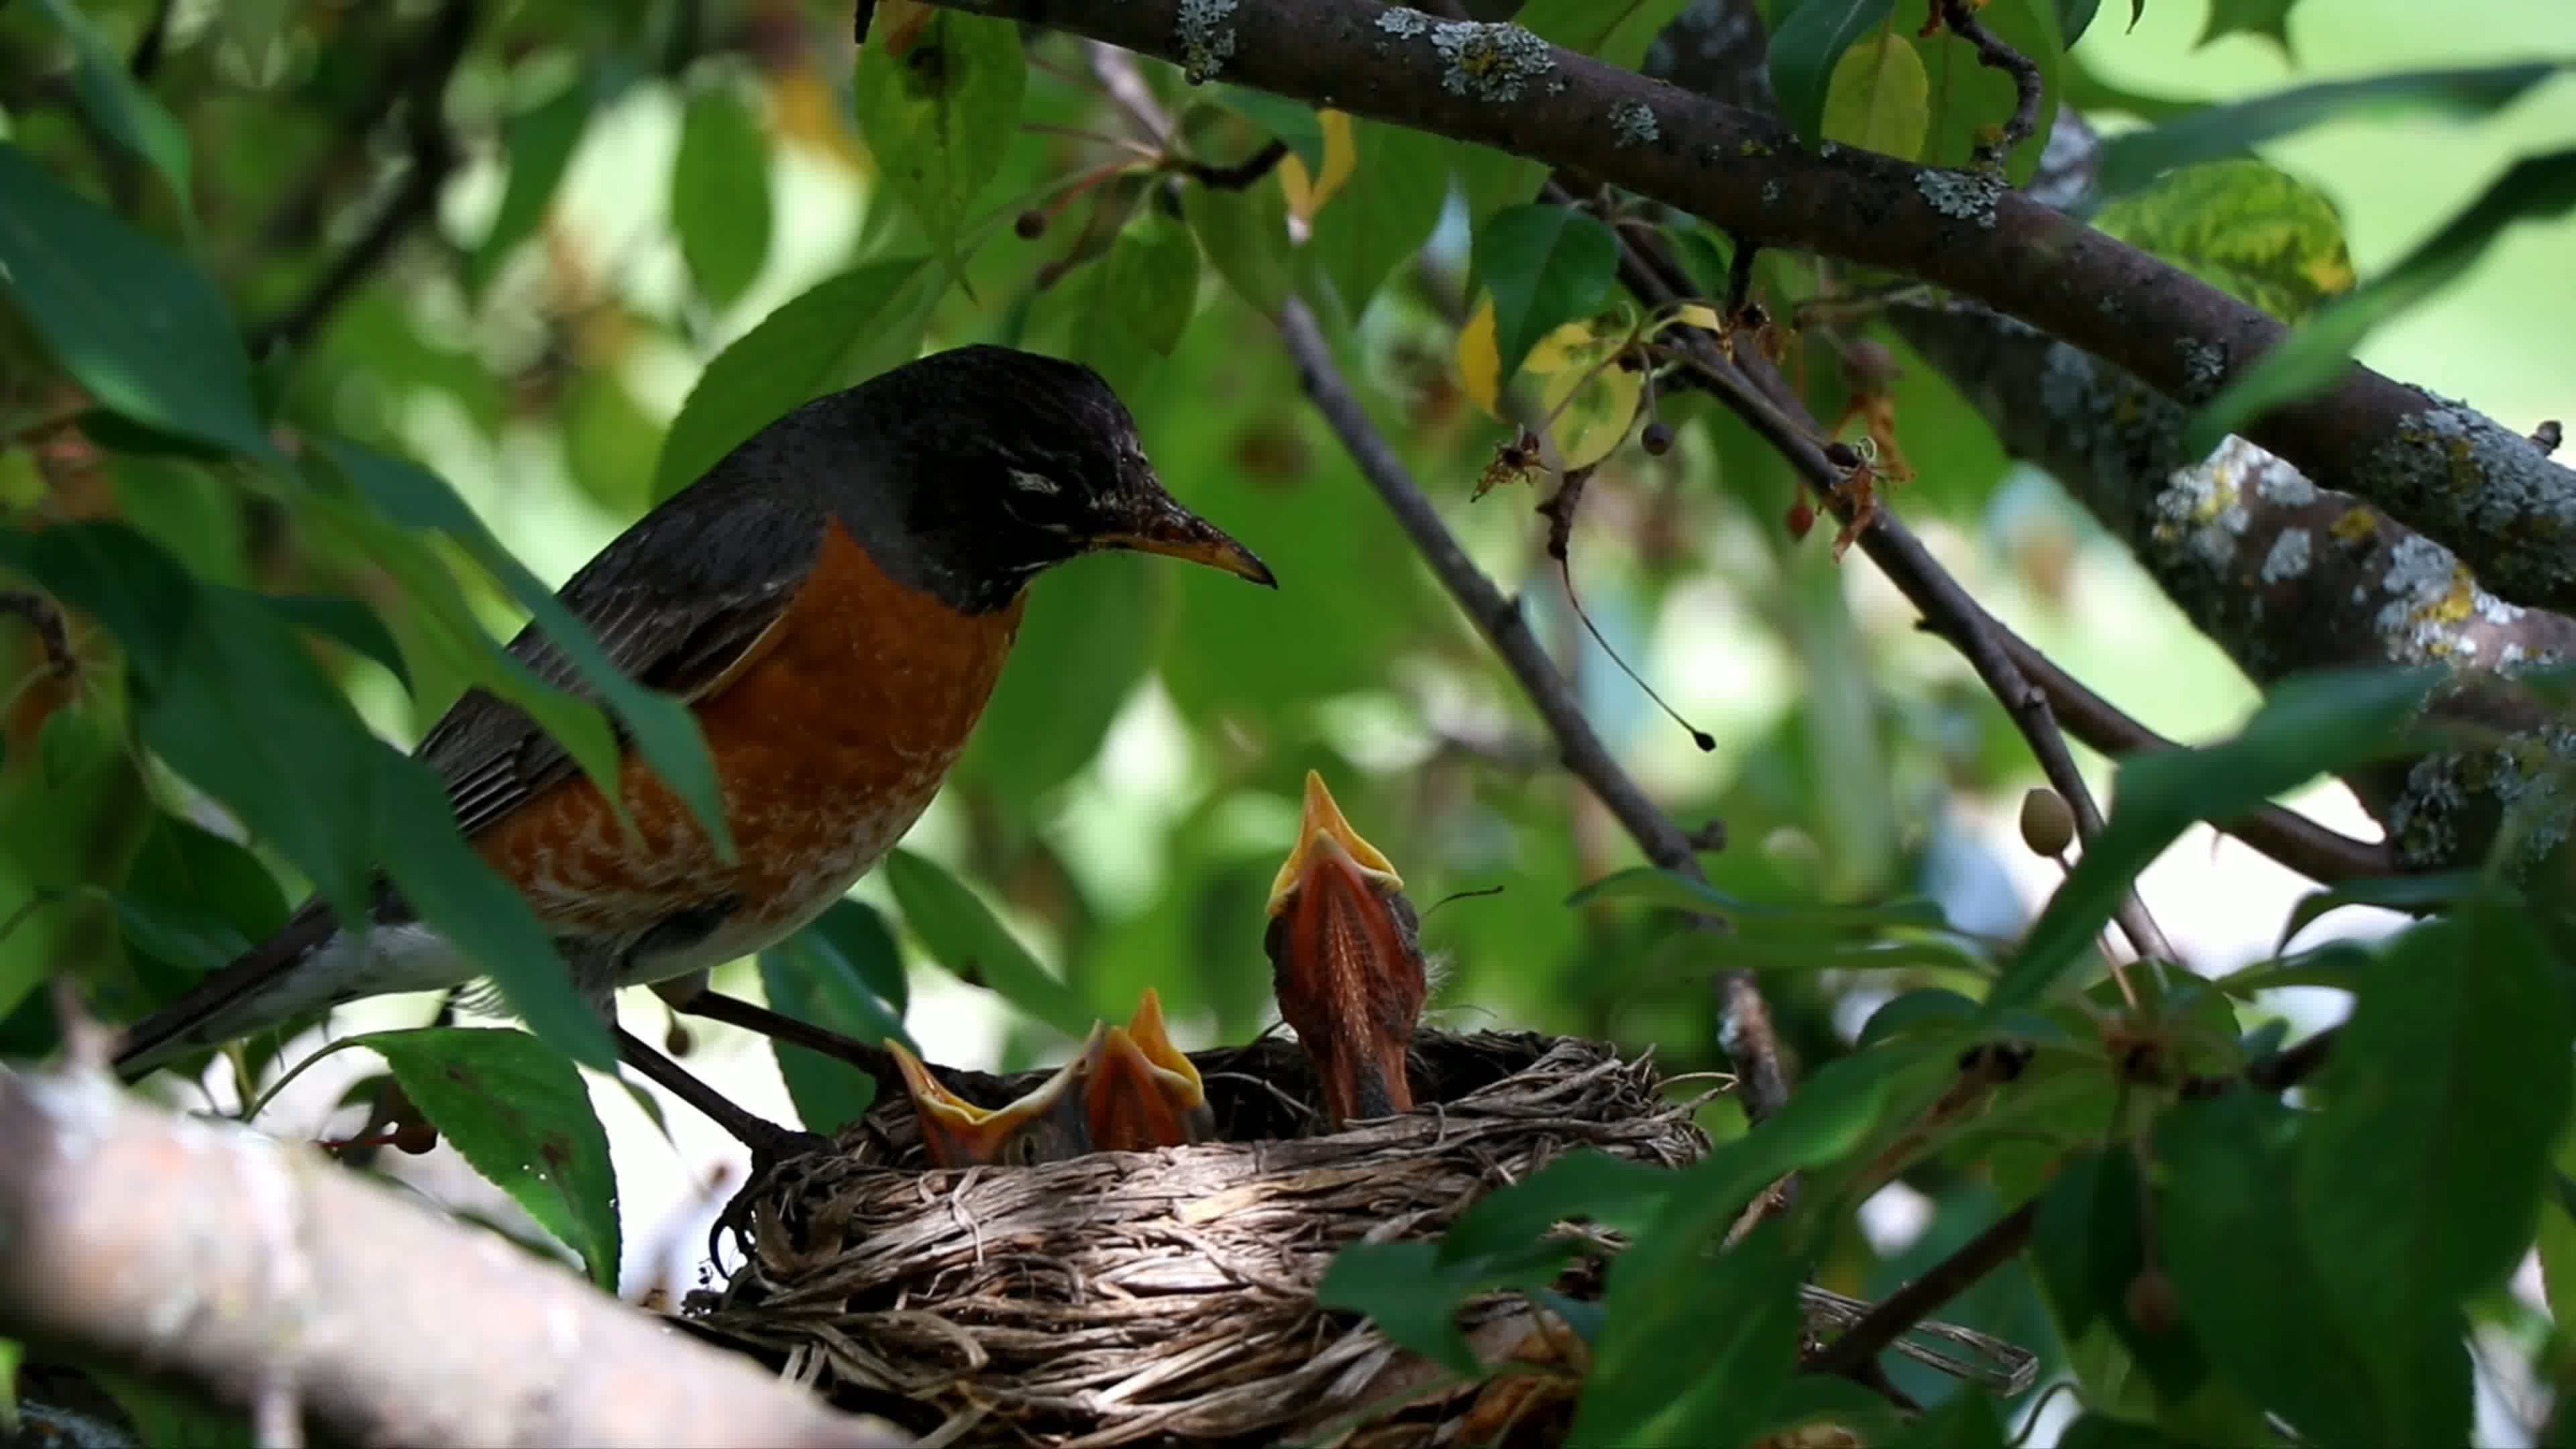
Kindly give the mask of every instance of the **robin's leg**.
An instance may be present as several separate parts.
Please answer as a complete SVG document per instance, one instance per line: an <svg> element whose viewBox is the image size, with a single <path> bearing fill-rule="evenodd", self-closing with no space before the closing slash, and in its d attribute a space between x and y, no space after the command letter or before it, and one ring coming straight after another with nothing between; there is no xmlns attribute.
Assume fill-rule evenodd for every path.
<svg viewBox="0 0 2576 1449"><path fill-rule="evenodd" d="M836 1152L838 1146L828 1137L775 1124L735 1104L667 1056L618 1026L614 1032L621 1057L631 1066L743 1142L753 1153L755 1166L809 1154Z"/></svg>

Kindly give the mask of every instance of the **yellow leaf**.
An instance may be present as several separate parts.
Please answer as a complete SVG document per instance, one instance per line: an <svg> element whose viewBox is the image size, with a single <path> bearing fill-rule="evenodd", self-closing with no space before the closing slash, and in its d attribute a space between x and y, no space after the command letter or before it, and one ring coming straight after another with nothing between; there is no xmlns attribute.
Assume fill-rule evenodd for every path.
<svg viewBox="0 0 2576 1449"><path fill-rule="evenodd" d="M1457 346L1457 362L1465 392L1489 415L1496 415L1499 388L1496 308L1489 296L1481 303L1459 335Z"/></svg>
<svg viewBox="0 0 2576 1449"><path fill-rule="evenodd" d="M1576 469L1598 462L1618 446L1634 422L1642 396L1644 375L1612 363L1601 365L1625 338L1612 338L1596 344L1580 362L1551 375L1542 402L1553 420L1548 428L1564 469Z"/></svg>
<svg viewBox="0 0 2576 1449"><path fill-rule="evenodd" d="M1680 307L1675 315L1680 322L1712 332L1724 332L1724 326L1714 309L1703 304L1691 303Z"/></svg>
<svg viewBox="0 0 2576 1449"><path fill-rule="evenodd" d="M1319 108L1316 113L1325 142L1321 178L1311 175L1302 158L1291 154L1280 162L1280 174L1292 213L1302 219L1309 219L1346 183L1356 166L1356 148L1349 114L1335 110Z"/></svg>
<svg viewBox="0 0 2576 1449"><path fill-rule="evenodd" d="M1587 322L1569 322L1555 329L1535 345L1524 362L1522 370L1531 374L1547 375L1586 365L1586 358L1597 360L1600 337Z"/></svg>

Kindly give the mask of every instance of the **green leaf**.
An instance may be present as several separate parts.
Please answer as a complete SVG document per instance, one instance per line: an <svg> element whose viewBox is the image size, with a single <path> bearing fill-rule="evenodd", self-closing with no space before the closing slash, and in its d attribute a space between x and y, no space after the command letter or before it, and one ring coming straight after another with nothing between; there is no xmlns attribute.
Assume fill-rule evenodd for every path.
<svg viewBox="0 0 2576 1449"><path fill-rule="evenodd" d="M2275 948L2278 952L2315 920L2335 910L2358 905L2419 914L2486 894L2498 888L2479 870L2454 871L2348 880L2302 897L2292 909Z"/></svg>
<svg viewBox="0 0 2576 1449"><path fill-rule="evenodd" d="M1864 1445L1890 1444L1901 1436L1904 1422L1888 1399L1847 1379L1803 1374L1781 1385L1768 1406L1768 1416L1761 1429L1759 1443L1787 1448L1808 1443L1825 1444L1852 1442ZM1849 1441L1823 1435L1803 1439L1792 1432L1811 1425L1832 1426L1847 1431L1854 1438Z"/></svg>
<svg viewBox="0 0 2576 1449"><path fill-rule="evenodd" d="M156 811L118 892L120 910L129 901L165 921L187 919L189 935L233 947L231 952L211 962L218 965L285 925L288 905L274 878L251 851L180 816ZM173 956L171 965L191 963Z"/></svg>
<svg viewBox="0 0 2576 1449"><path fill-rule="evenodd" d="M2089 28L2098 12L2100 0L2057 0L2057 21L2065 46L2071 50ZM2132 0L2133 11L2143 13L2144 0Z"/></svg>
<svg viewBox="0 0 2576 1449"><path fill-rule="evenodd" d="M123 522L86 521L52 526L30 537L13 531L5 540L20 557L10 559L58 599L96 619L117 637L129 663L147 684L162 681L176 665L188 641L199 596L195 581L161 546Z"/></svg>
<svg viewBox="0 0 2576 1449"><path fill-rule="evenodd" d="M943 968L970 984L992 990L1067 1036L1083 1037L1096 1015L1069 986L1047 972L974 892L933 860L899 847L887 857L882 870L907 923Z"/></svg>
<svg viewBox="0 0 2576 1449"><path fill-rule="evenodd" d="M468 258L463 272L469 292L480 294L512 252L541 226L596 106L604 99L602 86L589 74L579 74L547 100L517 111L504 123L501 146L509 164L502 198L484 238Z"/></svg>
<svg viewBox="0 0 2576 1449"><path fill-rule="evenodd" d="M279 458L253 403L249 366L230 306L204 273L148 236L66 188L14 144L0 141L0 281L62 366L86 389L96 403L138 423L268 462Z"/></svg>
<svg viewBox="0 0 2576 1449"><path fill-rule="evenodd" d="M1661 867L1641 866L1612 873L1579 889L1566 900L1569 907L1622 899L1706 914L1721 915L1755 929L1764 926L1816 926L1854 929L1892 927L1943 929L1948 923L1938 903L1919 896L1880 906L1845 906L1820 903L1777 905L1744 900L1703 882Z"/></svg>
<svg viewBox="0 0 2576 1449"><path fill-rule="evenodd" d="M2318 1261L2336 1265L2325 1279L2326 1299L2367 1351L2407 1345L2411 1331L2502 1280L2532 1240L2536 1207L2576 1084L2565 1003L2543 945L2520 910L2483 905L2406 932L2367 975L2318 1087L2326 1105L2303 1134L2295 1174L2299 1224Z"/></svg>
<svg viewBox="0 0 2576 1449"><path fill-rule="evenodd" d="M1685 9L1690 0L1532 0L1512 17L1513 22L1557 46L1584 54L1621 69L1638 70L1653 39Z"/></svg>
<svg viewBox="0 0 2576 1449"><path fill-rule="evenodd" d="M821 281L773 311L708 364L673 421L655 471L653 495L658 502L698 479L760 429L834 386L846 385L914 356L927 312L943 288L941 275L927 258L907 258L868 263Z"/></svg>
<svg viewBox="0 0 2576 1449"><path fill-rule="evenodd" d="M386 668L408 692L412 687L411 675L396 642L379 615L360 601L342 596L299 594L257 596L289 626L328 637Z"/></svg>
<svg viewBox="0 0 2576 1449"><path fill-rule="evenodd" d="M2555 1320L2565 1322L2570 1314L2576 1314L2576 1181L2568 1176L2576 1167L2576 1123L2563 1130L2553 1149L2551 1181L2542 1195L2535 1245L2540 1267L2545 1302Z"/></svg>
<svg viewBox="0 0 2576 1449"><path fill-rule="evenodd" d="M1354 117L1350 123L1356 160L1351 176L1315 213L1304 251L1312 255L1338 294L1345 313L1357 320L1393 268L1415 255L1437 225L1447 197L1448 143L1427 133Z"/></svg>
<svg viewBox="0 0 2576 1449"><path fill-rule="evenodd" d="M1920 1417L1894 1443L1895 1449L2004 1449L2006 1439L1987 1395L1962 1391Z"/></svg>
<svg viewBox="0 0 2576 1449"><path fill-rule="evenodd" d="M1294 286L1294 265L1284 189L1275 176L1266 176L1246 187L1230 190L1195 184L1187 188L1183 196L1184 212L1209 260L1246 303L1265 318L1275 318Z"/></svg>
<svg viewBox="0 0 2576 1449"><path fill-rule="evenodd" d="M1958 1028L1968 1026L1980 1013L1979 1003L1962 993L1946 988L1921 988L1895 996L1871 1015L1854 1045L1865 1049L1921 1026Z"/></svg>
<svg viewBox="0 0 2576 1449"><path fill-rule="evenodd" d="M1702 1232L1703 1214L1676 1202L1653 1231L1667 1251L1648 1257L1644 1240L1613 1262L1603 1330L1567 1444L1575 1449L1645 1445L1742 1444L1770 1418L1769 1406L1796 1369L1802 1318L1796 1291L1808 1268L1803 1256L1789 1250L1782 1223L1767 1223L1723 1255L1705 1256L1714 1234ZM1653 1284L1638 1271L1647 1264L1680 1270L1669 1249L1676 1237L1689 1239L1691 1266Z"/></svg>
<svg viewBox="0 0 2576 1449"><path fill-rule="evenodd" d="M2169 262L2284 321L2297 322L2351 288L2354 278L2338 210L2324 192L2256 158L2237 158L2193 166L2162 177L2142 191L2114 202L2093 218L2098 229Z"/></svg>
<svg viewBox="0 0 2576 1449"><path fill-rule="evenodd" d="M1885 32L1846 51L1832 71L1820 128L1825 139L1909 159L1919 156L1930 122L1930 78L1909 38Z"/></svg>
<svg viewBox="0 0 2576 1449"><path fill-rule="evenodd" d="M726 860L733 859L735 849L712 762L696 719L677 697L639 685L615 666L585 623L509 552L437 473L338 439L317 442L316 451L333 462L383 513L397 522L446 534L507 590L573 665L584 685L614 713L648 764L688 804Z"/></svg>
<svg viewBox="0 0 2576 1449"><path fill-rule="evenodd" d="M2105 1150L2086 1150L2063 1164L2038 1201L2031 1238L2031 1258L2068 1338L2079 1337L2098 1322L2109 1326L2166 1402L2184 1402L2209 1378L2210 1365L2187 1327L2179 1323L2142 1326L2131 1311L2131 1293L2148 1261L2145 1250L2151 1225L2145 1214L2145 1191L2132 1150L2124 1142Z"/></svg>
<svg viewBox="0 0 2576 1449"><path fill-rule="evenodd" d="M2119 765L2112 816L2028 932L2013 963L1988 999L1988 1013L2037 1001L2084 954L2137 874L2195 821L2230 819L2315 777L2393 754L2436 680L2423 670L2356 669L2316 672L2281 683L2236 737L2212 746L2135 755Z"/></svg>
<svg viewBox="0 0 2576 1449"><path fill-rule="evenodd" d="M1823 118L1834 73L1844 53L1869 32L1887 23L1893 0L1804 0L1776 27L1770 44L1769 76L1783 113L1801 138L1813 142L1822 139Z"/></svg>
<svg viewBox="0 0 2576 1449"><path fill-rule="evenodd" d="M2376 959L2365 947L2345 940L2286 957L2254 962L2212 982L2214 986L2234 996L2250 1000L2260 991L2289 986L2319 986L2350 990Z"/></svg>
<svg viewBox="0 0 2576 1449"><path fill-rule="evenodd" d="M881 38L861 48L854 77L854 102L859 130L886 181L919 220L941 259L962 282L964 273L958 243L972 206L999 170L1017 127L1026 84L1026 63L1016 21L936 11L899 56Z"/></svg>
<svg viewBox="0 0 2576 1449"><path fill-rule="evenodd" d="M584 1064L613 1073L619 1058L599 1009L584 998L551 937L527 900L459 836L444 787L433 773L417 761L384 748L377 751L375 797L380 805L376 857L421 919L495 980L510 1008L539 1038Z"/></svg>
<svg viewBox="0 0 2576 1449"><path fill-rule="evenodd" d="M111 48L81 10L64 0L38 0L41 7L68 38L76 56L71 84L85 111L101 130L155 169L168 186L185 235L193 242L197 231L193 205L192 160L187 135L176 119L135 79L124 58Z"/></svg>
<svg viewBox="0 0 2576 1449"><path fill-rule="evenodd" d="M1123 228L1107 256L1094 295L1094 325L1114 326L1129 332L1157 354L1167 356L1176 348L1196 308L1199 262L1197 245L1186 225L1149 207Z"/></svg>
<svg viewBox="0 0 2576 1449"><path fill-rule="evenodd" d="M1165 581L1122 560L1084 561L1052 571L1036 582L1013 657L978 724L958 767L960 776L986 784L1008 800L1033 804L1096 757L1118 712L1146 673L1155 644L1148 623L1157 617L1156 598Z"/></svg>
<svg viewBox="0 0 2576 1449"><path fill-rule="evenodd" d="M776 947L759 954L759 967L764 991L773 1010L873 1045L893 1038L913 1045L902 1027L906 983L900 955L891 929L875 909L854 900L836 902L822 917ZM774 1039L772 1045L782 1076L805 1126L827 1135L864 1116L875 1100L875 1079L849 1063Z"/></svg>
<svg viewBox="0 0 2576 1449"><path fill-rule="evenodd" d="M1476 230L1472 250L1473 273L1494 299L1499 378L1513 377L1536 343L1564 324L1598 310L1616 278L1619 242L1607 224L1572 208L1553 204L1530 204L1499 211Z"/></svg>
<svg viewBox="0 0 2576 1449"><path fill-rule="evenodd" d="M1611 1266L1604 1303L1605 1328L1597 1346L1593 1382L1577 1415L1576 1443L1741 1442L1743 1434L1720 1435L1704 1423L1686 1435L1660 1419L1696 1378L1698 1354L1719 1335L1729 1339L1745 1376L1724 1379L1734 1391L1748 1395L1746 1431L1758 1424L1760 1405L1788 1369L1774 1361L1773 1333L1786 1333L1786 1353L1794 1360L1797 1317L1792 1293L1802 1266L1767 1227L1714 1260L1707 1256L1742 1207L1770 1183L1791 1172L1835 1161L1865 1144L1879 1120L1892 1074L1924 1058L1913 1047L1881 1047L1836 1060L1810 1078L1778 1113L1677 1176L1670 1198L1651 1224ZM1769 1322L1773 1298L1788 1315L1783 1329ZM1724 1327L1726 1315L1742 1315L1745 1329Z"/></svg>
<svg viewBox="0 0 2576 1449"><path fill-rule="evenodd" d="M1486 1373L1455 1321L1456 1306L1467 1297L1505 1287L1534 1292L1552 1282L1576 1248L1564 1243L1510 1264L1483 1257L1452 1263L1441 1262L1433 1245L1416 1239L1380 1243L1356 1242L1337 1255L1315 1290L1319 1306L1366 1314L1390 1340L1463 1377L1480 1378Z"/></svg>
<svg viewBox="0 0 2576 1449"><path fill-rule="evenodd" d="M1215 101L1260 126L1288 146L1312 174L1320 174L1324 164L1325 142L1322 127L1314 108L1303 102L1218 82L1208 91Z"/></svg>
<svg viewBox="0 0 2576 1449"><path fill-rule="evenodd" d="M2182 444L2187 456L2200 457L2277 407L2323 389L2340 376L2354 349L2378 326L2437 293L2468 270L2504 230L2521 221L2554 218L2576 209L2576 148L2521 159L2473 203L2393 267L2326 308L2235 375L2226 388L2191 421Z"/></svg>
<svg viewBox="0 0 2576 1449"><path fill-rule="evenodd" d="M2457 120L2480 119L2510 104L2534 86L2567 69L2566 63L2530 62L2495 66L2405 72L2301 86L2235 103L2209 106L2164 124L2114 135L2103 143L2095 192L2103 200L2121 196L2172 170L2230 156L2258 144L2328 121L2364 117L2384 120L2429 117Z"/></svg>
<svg viewBox="0 0 2576 1449"><path fill-rule="evenodd" d="M2158 1199L2161 1255L2178 1296L2182 1317L2218 1372L2253 1400L2287 1417L2310 1442L2337 1444L2425 1444L2469 1441L2469 1367L2460 1339L2466 1328L2456 1312L2408 1325L2404 1339L2384 1346L2358 1343L2341 1320L2324 1312L2326 1282L2346 1269L2320 1270L2293 1205L2288 1139L2296 1115L2262 1094L2242 1091L2180 1105L2161 1120L2154 1141L2171 1183ZM2402 1359L2405 1372L2392 1382L2379 1372L2383 1364Z"/></svg>
<svg viewBox="0 0 2576 1449"><path fill-rule="evenodd" d="M2195 44L2195 49L2232 34L2251 34L2269 38L2279 45L2286 59L2290 57L2291 48L2286 26L2288 15L2300 0L2212 0L2203 32Z"/></svg>
<svg viewBox="0 0 2576 1449"><path fill-rule="evenodd" d="M1517 1184L1489 1194L1460 1216L1438 1244L1438 1258L1443 1264L1524 1249L1562 1221L1583 1217L1614 1231L1633 1234L1644 1229L1665 1204L1679 1180L1676 1173L1586 1148L1565 1154Z"/></svg>
<svg viewBox="0 0 2576 1449"><path fill-rule="evenodd" d="M491 1028L426 1028L365 1034L339 1044L369 1048L382 1055L405 1094L478 1173L503 1190L542 1227L579 1253L602 1291L616 1292L621 1252L616 1184L606 1138L582 1079L569 1063L522 1032Z"/></svg>
<svg viewBox="0 0 2576 1449"><path fill-rule="evenodd" d="M718 307L732 304L760 274L769 253L772 223L769 147L765 136L734 88L717 84L694 92L687 103L672 175L671 216L682 256L701 293Z"/></svg>

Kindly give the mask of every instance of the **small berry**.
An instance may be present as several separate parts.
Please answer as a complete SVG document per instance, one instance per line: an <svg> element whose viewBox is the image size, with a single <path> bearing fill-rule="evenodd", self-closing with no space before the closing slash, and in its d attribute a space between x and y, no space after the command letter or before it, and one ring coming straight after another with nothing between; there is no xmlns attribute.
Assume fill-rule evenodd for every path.
<svg viewBox="0 0 2576 1449"><path fill-rule="evenodd" d="M1826 460L1834 466L1847 471L1858 466L1861 461L1857 452L1847 444L1840 441L1826 443L1822 451Z"/></svg>
<svg viewBox="0 0 2576 1449"><path fill-rule="evenodd" d="M1786 516L1786 522L1791 538L1796 541L1802 541L1813 527L1816 519L1815 509L1802 498L1791 505Z"/></svg>
<svg viewBox="0 0 2576 1449"><path fill-rule="evenodd" d="M426 1122L416 1120L401 1124L393 1133L393 1145L406 1154L417 1156L426 1154L436 1147L438 1140L437 1128Z"/></svg>
<svg viewBox="0 0 2576 1449"><path fill-rule="evenodd" d="M693 1037L686 1027L677 1021L672 1021L666 1034L665 1053L674 1058L683 1058L689 1054L693 1046Z"/></svg>
<svg viewBox="0 0 2576 1449"><path fill-rule="evenodd" d="M1668 453L1674 442L1673 429L1668 425L1658 420L1649 422L1642 431L1640 440L1645 452L1652 456L1662 456Z"/></svg>
<svg viewBox="0 0 2576 1449"><path fill-rule="evenodd" d="M1047 228L1048 222L1044 213L1034 208L1020 212L1014 223L1015 234L1022 239L1033 240L1043 235Z"/></svg>
<svg viewBox="0 0 2576 1449"><path fill-rule="evenodd" d="M2051 789L2041 787L2027 790L2020 810L2019 825L2026 847L2043 858L2055 859L2066 851L2074 839L2075 823L2071 810L2064 798Z"/></svg>
<svg viewBox="0 0 2576 1449"><path fill-rule="evenodd" d="M2178 1296L2170 1276L2159 1268L2147 1268L2138 1273L2128 1284L2124 1294L2124 1303L2129 1318L2142 1331L2152 1334L2171 1332L2179 1322L2180 1308Z"/></svg>

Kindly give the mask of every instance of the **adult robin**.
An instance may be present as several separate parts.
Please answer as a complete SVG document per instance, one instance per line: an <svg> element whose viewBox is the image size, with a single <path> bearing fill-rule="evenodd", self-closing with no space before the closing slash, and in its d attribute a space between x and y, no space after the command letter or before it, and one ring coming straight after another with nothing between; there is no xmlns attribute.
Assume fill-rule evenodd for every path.
<svg viewBox="0 0 2576 1449"><path fill-rule="evenodd" d="M1193 560L1274 587L1273 575L1248 549L1171 498L1145 458L1130 414L1097 373L1073 363L997 346L971 346L935 354L804 405L755 434L694 483L646 514L571 578L560 593L623 672L689 703L712 757L738 858L723 859L687 805L631 750L619 779L632 830L559 745L516 708L479 689L464 696L426 732L416 754L443 779L461 832L537 908L581 989L605 1011L616 988L655 983L683 998L709 968L777 943L829 907L900 839L941 787L998 679L1036 575L1085 553L1120 548ZM118 1066L131 1079L175 1057L361 996L462 986L480 974L380 882L371 932L352 933L317 899L276 935L128 1031ZM778 1147L781 1130L735 1108L623 1031L620 1054L757 1147ZM508 647L544 680L578 692L584 686L560 647L529 626Z"/></svg>
<svg viewBox="0 0 2576 1449"><path fill-rule="evenodd" d="M1329 1125L1408 1112L1415 1103L1407 1075L1407 1049L1428 995L1428 971L1418 940L1419 918L1389 860L1351 827L1317 773L1307 774L1299 839L1276 877L1269 900L1265 950L1274 967L1274 989L1282 1014L1317 1072Z"/></svg>
<svg viewBox="0 0 2576 1449"><path fill-rule="evenodd" d="M1038 1085L1000 1108L981 1107L948 1088L898 1042L890 1042L930 1165L941 1169L985 1165L1029 1165L1066 1160L1094 1151L1140 1151L1210 1140L1215 1125L1197 1068L1169 1042L1157 993L1148 987L1134 1017L1125 1028L1096 1023L1078 1056Z"/></svg>

